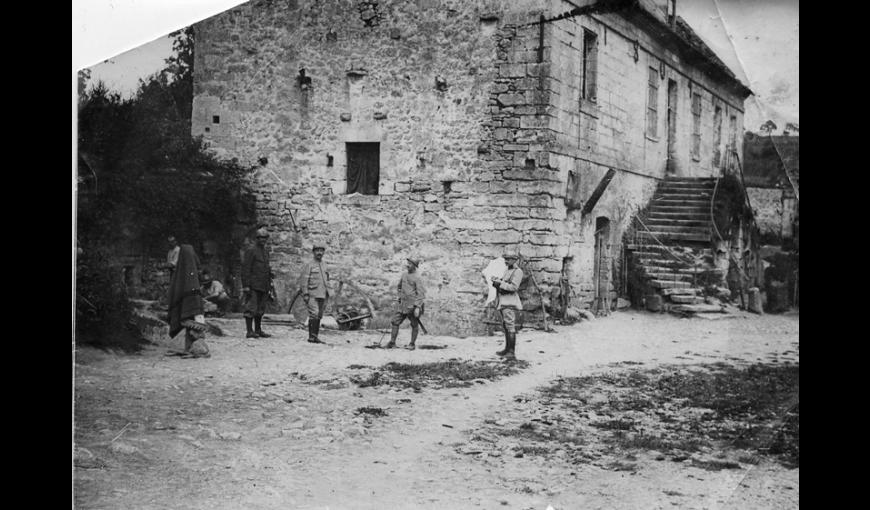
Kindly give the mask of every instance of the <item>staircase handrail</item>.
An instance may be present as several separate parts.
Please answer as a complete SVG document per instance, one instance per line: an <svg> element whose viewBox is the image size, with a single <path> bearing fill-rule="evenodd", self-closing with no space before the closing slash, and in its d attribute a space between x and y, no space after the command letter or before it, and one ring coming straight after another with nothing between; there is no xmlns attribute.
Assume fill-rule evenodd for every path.
<svg viewBox="0 0 870 510"><path fill-rule="evenodd" d="M720 241L725 241L721 234L716 224L714 213L714 204L720 181L721 181L721 177L717 177L715 183L713 191L710 202L710 217L714 232Z"/></svg>

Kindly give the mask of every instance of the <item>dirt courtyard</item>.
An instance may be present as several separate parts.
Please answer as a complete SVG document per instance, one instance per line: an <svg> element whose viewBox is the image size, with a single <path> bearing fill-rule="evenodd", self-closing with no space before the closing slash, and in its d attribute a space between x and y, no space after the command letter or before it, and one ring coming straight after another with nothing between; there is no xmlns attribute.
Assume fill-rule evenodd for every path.
<svg viewBox="0 0 870 510"><path fill-rule="evenodd" d="M152 345L136 355L108 353L79 345L76 351L74 497L76 509L493 509L696 508L700 509L791 508L799 507L799 469L747 448L725 448L718 442L693 443L683 456L680 449L608 450L612 438L654 429L650 416L664 416L668 430L702 431L720 438L755 416L741 407L742 423L711 422L703 410L670 400L657 409L619 405L618 384L644 374L646 385L637 391L646 396L666 379L752 366L767 370L799 366L799 315L757 315L740 313L719 320L691 319L629 311L570 326L555 326L555 332L521 331L518 340L516 373L487 378L408 384L360 384L362 380L375 381L386 364L465 363L494 367L501 336L458 338L421 335L416 351L364 348L382 339L381 332L327 331L321 335L328 345L307 344L304 330L287 326L264 324L272 339L245 339L242 320L213 319L227 335L207 338L213 357L196 360L165 356L167 345ZM571 409L563 394L570 377L587 404ZM772 439L784 421L766 423ZM684 422L711 424L705 428L676 427ZM403 328L398 344L406 345L410 332ZM788 404L794 409L799 401L796 387ZM543 389L561 381L560 394Z"/></svg>

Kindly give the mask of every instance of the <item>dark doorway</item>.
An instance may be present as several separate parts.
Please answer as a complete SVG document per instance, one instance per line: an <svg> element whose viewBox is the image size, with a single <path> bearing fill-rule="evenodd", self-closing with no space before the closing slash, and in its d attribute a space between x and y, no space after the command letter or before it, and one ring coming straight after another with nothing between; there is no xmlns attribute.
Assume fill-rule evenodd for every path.
<svg viewBox="0 0 870 510"><path fill-rule="evenodd" d="M610 220L605 217L596 217L595 234L594 271L594 290L595 294L594 307L596 314L608 315L610 311L610 299L609 301L611 273L610 270L611 265L610 248Z"/></svg>
<svg viewBox="0 0 870 510"><path fill-rule="evenodd" d="M347 194L358 193L368 195L377 195L379 184L379 143L348 142L346 146L347 154Z"/></svg>
<svg viewBox="0 0 870 510"><path fill-rule="evenodd" d="M669 174L676 173L675 159L676 153L675 143L676 137L677 94L677 84L675 80L669 79L668 84L667 109L667 160L666 169Z"/></svg>

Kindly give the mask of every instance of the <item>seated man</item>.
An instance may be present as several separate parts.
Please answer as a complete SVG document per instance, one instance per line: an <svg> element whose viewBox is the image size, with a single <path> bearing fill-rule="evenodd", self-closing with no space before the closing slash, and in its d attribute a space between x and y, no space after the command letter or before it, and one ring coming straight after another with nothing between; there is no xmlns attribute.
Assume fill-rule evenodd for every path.
<svg viewBox="0 0 870 510"><path fill-rule="evenodd" d="M202 296L204 300L204 309L206 313L220 315L224 315L226 312L230 303L230 298L219 281L213 280L210 274L207 270L203 270L201 278L202 292Z"/></svg>

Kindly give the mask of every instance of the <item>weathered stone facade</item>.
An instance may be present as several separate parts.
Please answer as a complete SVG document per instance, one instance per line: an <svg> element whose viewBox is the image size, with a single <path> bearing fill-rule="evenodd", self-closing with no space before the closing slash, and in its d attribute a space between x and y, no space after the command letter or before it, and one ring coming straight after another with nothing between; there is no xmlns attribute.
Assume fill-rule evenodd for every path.
<svg viewBox="0 0 870 510"><path fill-rule="evenodd" d="M554 19L577 5L592 5L596 2L532 1L519 2L438 0L364 2L326 1L253 1L197 24L193 135L203 135L215 150L259 168L255 184L259 222L269 226L278 297L284 304L292 295L297 269L315 240L328 245L326 257L341 277L365 289L379 310L387 309L405 257L414 254L422 257L421 275L428 284L427 324L432 333L479 333L485 291L480 271L507 248L521 252L545 295L566 277L574 305L586 306L594 293L595 272L618 275L618 241L634 211L646 204L666 170L665 115L659 114L659 139L646 135L649 67L663 70L662 83L677 82L677 110L671 167L681 176L719 176L714 154L714 105L724 109L720 152L729 139L728 118L735 116L734 129L742 129L742 92L735 82L710 77L675 39L656 35L666 21L665 2L642 1L646 13L600 12ZM376 195L347 194L347 143L378 143L380 170ZM593 68L584 77L595 80L596 96L582 98L584 36L598 39ZM700 155L692 157L692 92L701 94ZM658 88L659 112L664 111L667 85ZM527 290L528 309L540 306L537 294ZM606 187L599 184L609 169L617 170ZM735 145L742 143L741 133L734 133Z"/></svg>

